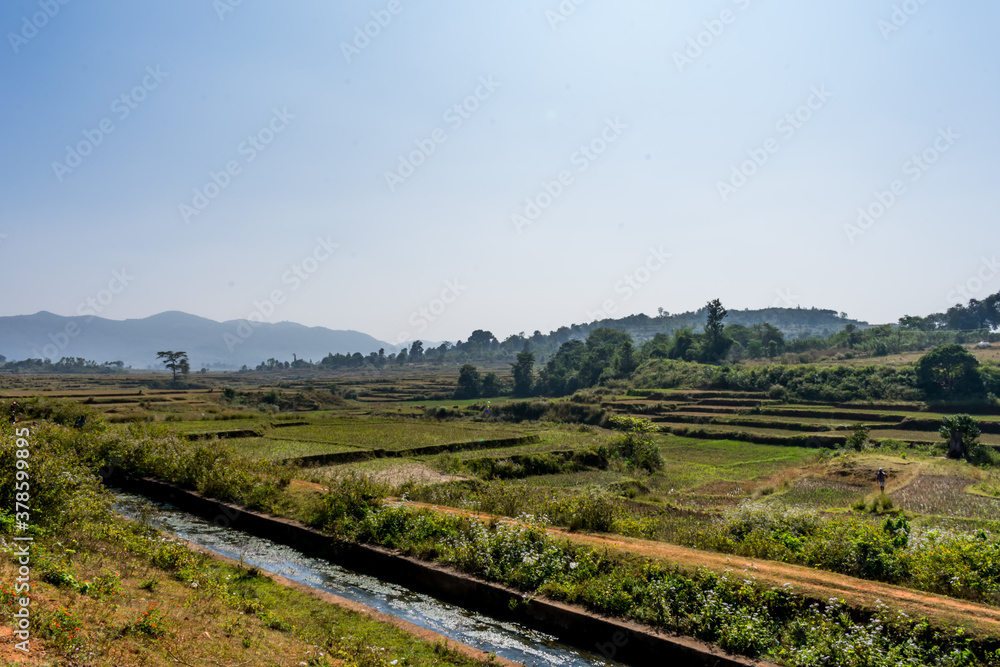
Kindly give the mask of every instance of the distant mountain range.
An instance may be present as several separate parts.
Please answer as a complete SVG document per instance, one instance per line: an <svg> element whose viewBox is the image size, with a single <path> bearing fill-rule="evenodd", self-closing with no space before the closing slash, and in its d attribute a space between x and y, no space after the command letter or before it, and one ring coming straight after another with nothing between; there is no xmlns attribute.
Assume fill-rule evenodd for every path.
<svg viewBox="0 0 1000 667"><path fill-rule="evenodd" d="M32 358L48 358L54 362L63 357L81 357L98 363L120 361L136 369L163 368L155 353L162 350L187 351L192 371L205 367L212 369L240 368L244 363L251 368L269 358L290 362L294 356L317 362L328 354L350 354L358 352L365 356L382 348L388 353L398 351L399 345L390 344L358 331L310 327L290 322L249 324L246 320L219 322L177 311L169 311L145 318L120 321L88 316L65 317L42 311L32 315L0 317L0 353L10 361ZM811 308L769 308L757 310L730 310L725 323L749 325L767 322L778 328L789 338L824 336L840 331L849 323L863 329L869 327L868 323L844 317L836 311ZM642 314L563 327L547 336L554 351L560 342L574 338L586 338L589 331L603 326L628 332L638 344L659 333L669 333L681 327L703 328L707 314L703 310L653 317ZM425 347L438 346L436 342L424 341Z"/></svg>
<svg viewBox="0 0 1000 667"><path fill-rule="evenodd" d="M249 324L244 320L219 322L177 311L169 311L141 319L115 320L86 316L65 317L42 311L32 315L0 317L0 353L9 359L46 358L56 361L63 357L80 357L98 362L119 361L138 369L162 368L155 354L162 350L187 351L192 371L202 368L238 368L245 364L252 368L262 361L272 357L290 361L293 355L316 362L330 353L369 353L385 347L387 353L398 348L357 331L310 327L290 322Z"/></svg>

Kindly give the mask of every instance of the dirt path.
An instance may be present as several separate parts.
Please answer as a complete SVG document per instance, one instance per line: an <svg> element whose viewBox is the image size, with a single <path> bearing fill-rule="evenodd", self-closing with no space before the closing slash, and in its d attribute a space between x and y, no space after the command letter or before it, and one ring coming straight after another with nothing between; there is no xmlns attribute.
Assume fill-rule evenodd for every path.
<svg viewBox="0 0 1000 667"><path fill-rule="evenodd" d="M915 618L925 617L939 625L960 626L978 635L1000 636L1000 609L990 606L797 565L767 560L750 559L659 542L619 536L574 533L550 527L547 533L567 538L577 544L622 551L689 568L704 567L720 573L731 572L735 575L751 576L759 582L780 587L789 584L795 593L818 599L838 598L857 608L872 609L878 600ZM407 501L407 505L475 517L485 520L495 519L511 523L518 523L512 519L431 504ZM325 491L321 485L293 480L294 484Z"/></svg>
<svg viewBox="0 0 1000 667"><path fill-rule="evenodd" d="M687 568L703 567L720 573L731 572L735 575L752 577L759 582L780 587L789 584L795 593L819 599L840 598L852 607L872 609L878 600L915 618L925 617L937 624L947 626L960 626L978 635L1000 636L1000 609L984 605L797 565L765 560L750 559L658 542L618 536L572 533L559 529L550 529L547 533L567 538L574 543L599 548L606 548L652 558ZM476 517L486 520L494 519L491 515L416 502L406 502L409 506L431 508L439 511ZM497 518L506 522L517 523L511 519Z"/></svg>
<svg viewBox="0 0 1000 667"><path fill-rule="evenodd" d="M290 485L299 487L312 489L319 492L323 492L327 490L326 486L320 484L297 479L293 479L290 481Z"/></svg>

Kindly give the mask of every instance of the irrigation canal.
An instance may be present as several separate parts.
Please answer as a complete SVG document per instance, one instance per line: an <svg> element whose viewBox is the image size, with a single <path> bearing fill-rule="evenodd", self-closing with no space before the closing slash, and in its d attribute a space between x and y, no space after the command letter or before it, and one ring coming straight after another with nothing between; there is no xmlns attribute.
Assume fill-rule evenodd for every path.
<svg viewBox="0 0 1000 667"><path fill-rule="evenodd" d="M117 511L130 518L140 518L142 505L152 506L151 523L163 530L216 553L245 562L249 565L352 600L426 628L459 642L529 666L589 667L596 665L619 666L623 663L608 660L599 654L582 651L559 642L553 637L513 622L503 621L444 602L426 594L414 592L400 585L348 570L329 561L308 556L295 549L196 517L167 503L152 501L138 494L115 492Z"/></svg>

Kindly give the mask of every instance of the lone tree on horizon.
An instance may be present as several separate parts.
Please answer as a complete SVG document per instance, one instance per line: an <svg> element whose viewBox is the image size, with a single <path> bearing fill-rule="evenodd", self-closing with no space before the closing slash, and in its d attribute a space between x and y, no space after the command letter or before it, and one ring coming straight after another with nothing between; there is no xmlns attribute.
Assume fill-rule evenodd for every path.
<svg viewBox="0 0 1000 667"><path fill-rule="evenodd" d="M185 376L189 373L190 367L186 351L161 351L157 353L157 359L162 359L165 366L173 372L173 381L176 382L178 372Z"/></svg>
<svg viewBox="0 0 1000 667"><path fill-rule="evenodd" d="M723 321L729 312L722 305L720 299L715 299L706 304L707 319L704 330L705 339L702 354L702 360L707 363L721 363L732 345L732 340L725 335L725 326Z"/></svg>

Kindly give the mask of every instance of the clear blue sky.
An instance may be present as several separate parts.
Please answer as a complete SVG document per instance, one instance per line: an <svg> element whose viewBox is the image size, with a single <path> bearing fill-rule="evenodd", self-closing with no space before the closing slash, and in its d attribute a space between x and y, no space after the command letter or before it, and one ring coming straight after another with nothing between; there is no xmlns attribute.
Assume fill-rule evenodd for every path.
<svg viewBox="0 0 1000 667"><path fill-rule="evenodd" d="M826 4L784 0L645 1L361 2L194 0L109 2L9 1L0 8L3 159L0 163L0 241L4 316L48 310L70 316L91 298L104 316L119 320L178 309L222 321L251 316L363 331L382 339L456 340L481 327L500 335L589 321L609 306L615 315L696 309L717 296L729 308L799 305L832 308L876 323L943 310L951 302L1000 292L996 203L1000 148L1000 5L986 1L854 0ZM858 226L859 206L877 213L883 212Z"/></svg>

